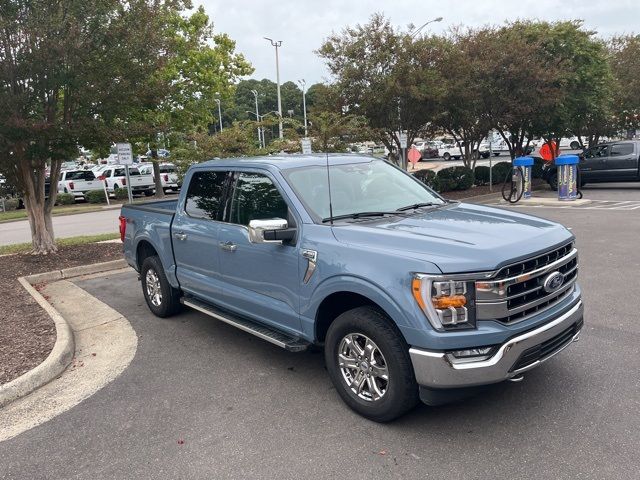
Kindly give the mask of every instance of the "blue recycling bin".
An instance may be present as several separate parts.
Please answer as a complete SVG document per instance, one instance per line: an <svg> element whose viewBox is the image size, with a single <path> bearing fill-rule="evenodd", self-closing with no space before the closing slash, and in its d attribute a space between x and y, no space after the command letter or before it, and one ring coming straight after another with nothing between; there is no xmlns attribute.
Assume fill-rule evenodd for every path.
<svg viewBox="0 0 640 480"><path fill-rule="evenodd" d="M576 155L571 155L567 154L558 156L555 160L555 163L557 167L558 185L558 199L562 201L574 201L577 197L577 180L579 157Z"/></svg>
<svg viewBox="0 0 640 480"><path fill-rule="evenodd" d="M534 163L533 157L525 156L515 158L513 162L514 166L522 167L524 180L524 189L523 193L522 198L526 199L531 198L531 189L532 167Z"/></svg>

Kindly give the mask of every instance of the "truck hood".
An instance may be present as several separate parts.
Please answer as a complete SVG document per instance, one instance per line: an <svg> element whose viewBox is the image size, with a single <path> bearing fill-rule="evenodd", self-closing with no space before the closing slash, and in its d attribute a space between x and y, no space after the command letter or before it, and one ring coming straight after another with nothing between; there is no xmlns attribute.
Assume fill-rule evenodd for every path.
<svg viewBox="0 0 640 480"><path fill-rule="evenodd" d="M536 217L496 208L470 204L456 203L433 210L424 210L404 217L398 216L370 219L362 219L334 225L333 232L339 242L372 250L393 251L400 255L423 259L434 264L444 273L472 272L492 270L534 255L569 241L573 236L563 225Z"/></svg>

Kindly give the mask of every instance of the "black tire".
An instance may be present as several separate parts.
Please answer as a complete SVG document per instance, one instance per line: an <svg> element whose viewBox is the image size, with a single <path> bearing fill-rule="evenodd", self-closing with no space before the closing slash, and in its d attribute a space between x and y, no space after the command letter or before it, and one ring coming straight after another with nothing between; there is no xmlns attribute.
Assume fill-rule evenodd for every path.
<svg viewBox="0 0 640 480"><path fill-rule="evenodd" d="M447 152L446 151L443 155L443 159L446 161L449 161L451 159L451 155Z"/></svg>
<svg viewBox="0 0 640 480"><path fill-rule="evenodd" d="M409 354L409 348L402 336L384 313L372 307L366 306L353 309L338 316L330 326L325 341L325 361L329 375L338 393L346 404L359 414L376 422L387 422L395 419L411 410L419 401L418 388ZM343 339L350 334L365 336L373 342L381 354L388 373L385 391L380 398L373 400L363 399L350 388L340 368L338 357Z"/></svg>
<svg viewBox="0 0 640 480"><path fill-rule="evenodd" d="M574 141L570 143L570 148L573 150L578 150L580 149L580 145L579 142L575 141Z"/></svg>
<svg viewBox="0 0 640 480"><path fill-rule="evenodd" d="M144 297L149 308L154 315L163 318L168 317L178 312L181 306L180 301L180 291L172 287L167 280L162 264L158 256L154 255L146 258L143 262L140 272L141 276L141 283ZM148 274L151 270L157 277L159 284L159 290L161 294L160 301L155 303L150 297L148 286Z"/></svg>
<svg viewBox="0 0 640 480"><path fill-rule="evenodd" d="M148 197L153 195L154 193L153 191L149 190L145 190L144 193L145 196Z"/></svg>
<svg viewBox="0 0 640 480"><path fill-rule="evenodd" d="M490 152L483 152L482 154L481 152L481 156L484 160L485 159L489 158L490 154Z"/></svg>
<svg viewBox="0 0 640 480"><path fill-rule="evenodd" d="M524 180L523 173L520 167L513 167L507 174L503 183L501 193L504 200L510 203L516 203L521 199L524 192Z"/></svg>
<svg viewBox="0 0 640 480"><path fill-rule="evenodd" d="M548 182L549 185L553 191L557 191L558 187L558 177L557 172L555 172L549 177Z"/></svg>

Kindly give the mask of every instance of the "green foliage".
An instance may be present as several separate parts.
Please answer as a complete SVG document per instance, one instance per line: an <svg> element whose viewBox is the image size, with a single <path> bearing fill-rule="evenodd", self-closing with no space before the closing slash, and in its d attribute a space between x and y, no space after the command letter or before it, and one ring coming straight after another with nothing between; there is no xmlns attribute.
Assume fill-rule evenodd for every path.
<svg viewBox="0 0 640 480"><path fill-rule="evenodd" d="M443 192L454 190L467 190L473 185L474 179L474 175L472 170L466 167L459 166L457 167L451 167L440 170L437 174L440 190Z"/></svg>
<svg viewBox="0 0 640 480"><path fill-rule="evenodd" d="M114 191L114 196L116 200L124 200L128 199L128 192L127 188L119 188Z"/></svg>
<svg viewBox="0 0 640 480"><path fill-rule="evenodd" d="M474 173L474 184L478 186L488 185L490 180L490 169L488 166L484 166L476 166Z"/></svg>
<svg viewBox="0 0 640 480"><path fill-rule="evenodd" d="M71 205L75 203L75 197L73 194L65 193L58 193L56 201L57 204L62 205Z"/></svg>
<svg viewBox="0 0 640 480"><path fill-rule="evenodd" d="M97 204L102 203L106 203L106 199L105 195L104 190L92 190L85 193L85 199L88 203Z"/></svg>
<svg viewBox="0 0 640 480"><path fill-rule="evenodd" d="M436 172L427 169L423 169L418 171L413 174L416 178L429 187L434 190L438 192L440 187L438 179Z"/></svg>
<svg viewBox="0 0 640 480"><path fill-rule="evenodd" d="M440 170L437 174L438 188L438 192L446 192L450 191L455 190L457 186L457 182L455 178L454 171L455 167L451 167Z"/></svg>
<svg viewBox="0 0 640 480"><path fill-rule="evenodd" d="M512 164L509 162L500 162L494 165L493 164L493 168L492 175L494 184L499 184L503 183L505 179L512 167Z"/></svg>
<svg viewBox="0 0 640 480"><path fill-rule="evenodd" d="M19 204L19 200L16 198L6 198L3 200L4 204L4 210L7 211L15 211L17 208Z"/></svg>

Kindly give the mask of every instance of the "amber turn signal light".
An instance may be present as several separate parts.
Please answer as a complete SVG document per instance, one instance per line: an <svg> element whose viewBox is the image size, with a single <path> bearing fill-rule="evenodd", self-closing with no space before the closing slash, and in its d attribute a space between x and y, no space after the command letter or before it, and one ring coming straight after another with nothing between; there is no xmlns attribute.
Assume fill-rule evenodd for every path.
<svg viewBox="0 0 640 480"><path fill-rule="evenodd" d="M467 302L466 296L462 295L454 295L452 296L444 296L436 297L432 298L433 306L437 309L442 310L450 308L460 308L465 306Z"/></svg>

